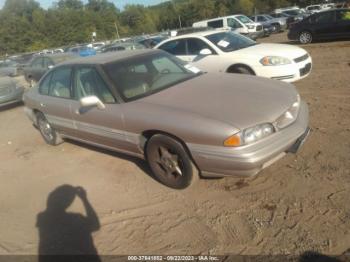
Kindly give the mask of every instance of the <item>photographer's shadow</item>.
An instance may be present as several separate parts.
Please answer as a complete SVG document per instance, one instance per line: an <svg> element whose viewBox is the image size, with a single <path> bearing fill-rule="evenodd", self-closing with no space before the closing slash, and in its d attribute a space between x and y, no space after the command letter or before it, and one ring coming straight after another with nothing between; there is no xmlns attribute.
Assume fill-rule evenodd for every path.
<svg viewBox="0 0 350 262"><path fill-rule="evenodd" d="M68 261L70 256L75 256L74 262L82 259L85 261L101 261L93 242L92 232L100 230L100 224L97 215L88 200L84 189L80 187L75 187L68 185L62 185L50 193L47 200L47 207L45 211L38 214L36 225L39 231L40 242L39 245L39 262L54 261ZM86 211L86 216L76 213L67 212L66 210L73 202L76 196L80 198ZM78 257L82 258L77 260Z"/></svg>

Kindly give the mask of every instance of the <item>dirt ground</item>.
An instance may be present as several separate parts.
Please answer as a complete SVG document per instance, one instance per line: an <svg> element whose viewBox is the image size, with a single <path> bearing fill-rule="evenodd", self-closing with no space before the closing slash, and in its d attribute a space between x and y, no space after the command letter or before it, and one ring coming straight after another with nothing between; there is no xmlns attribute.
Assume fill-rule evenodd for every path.
<svg viewBox="0 0 350 262"><path fill-rule="evenodd" d="M147 166L141 160L71 142L67 142L57 147L48 146L24 114L22 106L10 107L0 111L0 254L37 254L40 240L38 232L41 221L37 222L37 215L45 210L49 193L64 184L83 187L87 193L87 199L97 214L101 225L93 234L93 243L99 254L240 254L248 255L265 254L299 254L311 250L326 254L344 254L350 247L350 203L349 198L350 174L350 41L314 43L304 47L313 57L313 70L311 76L295 84L302 97L309 103L311 135L297 155L288 155L262 172L257 178L244 181L233 178L201 180L190 190L178 191L166 188L153 179ZM75 213L86 214L82 201L77 196L68 210ZM263 39L264 42L287 42L286 33ZM50 221L53 230L56 221Z"/></svg>

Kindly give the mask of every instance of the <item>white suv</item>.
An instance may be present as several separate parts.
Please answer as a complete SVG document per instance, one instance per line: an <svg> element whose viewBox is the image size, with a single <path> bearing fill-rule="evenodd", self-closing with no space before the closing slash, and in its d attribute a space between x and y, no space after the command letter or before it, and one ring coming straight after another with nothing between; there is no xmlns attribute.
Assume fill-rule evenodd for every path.
<svg viewBox="0 0 350 262"><path fill-rule="evenodd" d="M259 44L252 40L246 37L227 30L210 30L212 31L199 32L171 38L160 43L155 48L161 49L168 52L206 72L216 72L239 73L255 75L288 82L293 82L306 77L310 74L312 66L312 61L310 55L303 49L296 46L281 44L266 44L268 43Z"/></svg>

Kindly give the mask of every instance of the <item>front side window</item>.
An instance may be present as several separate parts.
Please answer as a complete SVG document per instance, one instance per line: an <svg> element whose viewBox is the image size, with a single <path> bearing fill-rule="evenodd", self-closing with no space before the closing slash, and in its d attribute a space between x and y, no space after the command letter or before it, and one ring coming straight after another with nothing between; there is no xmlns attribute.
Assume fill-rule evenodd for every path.
<svg viewBox="0 0 350 262"><path fill-rule="evenodd" d="M345 21L350 22L350 11L348 10L338 10L336 13L336 17L337 21Z"/></svg>
<svg viewBox="0 0 350 262"><path fill-rule="evenodd" d="M181 40L176 40L167 42L159 47L159 49L161 49L173 55L186 55L186 40L185 40L179 39Z"/></svg>
<svg viewBox="0 0 350 262"><path fill-rule="evenodd" d="M39 93L43 95L47 95L49 94L49 90L50 82L52 75L52 73L49 73L49 74L45 76L45 78L41 81L39 89Z"/></svg>
<svg viewBox="0 0 350 262"><path fill-rule="evenodd" d="M71 96L70 88L71 84L71 68L67 67L63 67L56 69L53 73L50 83L50 87L49 94L51 96L63 98L70 98Z"/></svg>
<svg viewBox="0 0 350 262"><path fill-rule="evenodd" d="M180 82L185 81L198 75L186 69L181 61L165 53L150 54L132 58L125 61L120 61L108 64L104 66L105 71L125 101L130 101L153 94L170 87Z"/></svg>
<svg viewBox="0 0 350 262"><path fill-rule="evenodd" d="M334 22L334 12L322 12L324 13L319 13L311 18L311 23L320 24L325 24Z"/></svg>
<svg viewBox="0 0 350 262"><path fill-rule="evenodd" d="M207 39L214 44L223 51L225 52L229 52L234 51L252 46L257 44L257 43L249 38L243 36L239 34L236 34L232 32L219 32L221 33L216 33L206 36Z"/></svg>
<svg viewBox="0 0 350 262"><path fill-rule="evenodd" d="M259 22L266 21L266 18L261 16L258 16L258 20Z"/></svg>
<svg viewBox="0 0 350 262"><path fill-rule="evenodd" d="M232 18L227 18L227 22L228 26L234 29L239 28L243 27L242 26L236 19Z"/></svg>
<svg viewBox="0 0 350 262"><path fill-rule="evenodd" d="M75 98L78 100L84 97L91 96L97 96L102 102L107 103L115 103L115 100L113 96L108 87L100 75L95 68L91 67L83 67L77 69L75 75L74 81L75 83Z"/></svg>

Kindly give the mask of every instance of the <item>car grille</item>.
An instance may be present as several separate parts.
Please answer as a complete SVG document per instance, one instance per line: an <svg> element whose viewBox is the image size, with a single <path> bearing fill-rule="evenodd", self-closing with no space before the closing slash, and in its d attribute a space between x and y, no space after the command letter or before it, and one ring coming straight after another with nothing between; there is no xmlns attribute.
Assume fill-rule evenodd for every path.
<svg viewBox="0 0 350 262"><path fill-rule="evenodd" d="M260 25L258 25L256 28L257 31L260 31L264 28Z"/></svg>
<svg viewBox="0 0 350 262"><path fill-rule="evenodd" d="M295 59L293 60L297 63L307 60L309 57L309 56L310 55L306 54L302 56Z"/></svg>
<svg viewBox="0 0 350 262"><path fill-rule="evenodd" d="M304 68L300 69L300 75L301 77L309 73L311 69L311 63L308 63Z"/></svg>

